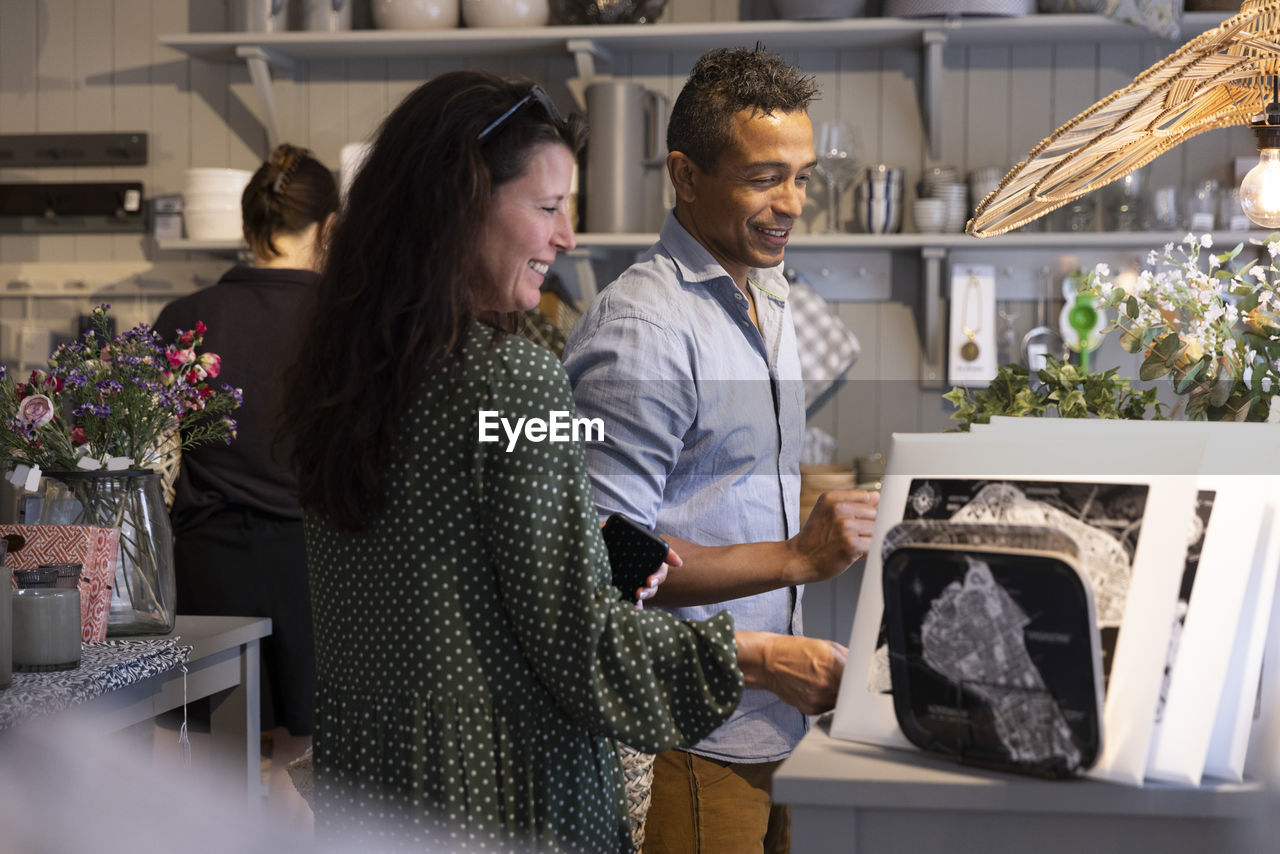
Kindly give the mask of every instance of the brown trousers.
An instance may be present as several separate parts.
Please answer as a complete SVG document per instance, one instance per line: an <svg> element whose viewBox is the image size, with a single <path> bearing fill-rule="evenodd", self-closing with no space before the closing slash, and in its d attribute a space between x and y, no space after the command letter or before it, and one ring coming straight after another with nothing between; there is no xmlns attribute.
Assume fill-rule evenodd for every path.
<svg viewBox="0 0 1280 854"><path fill-rule="evenodd" d="M772 776L780 762L754 764L725 762L677 750L658 753L655 763L650 809L646 818L644 854L788 854L790 841L789 807L773 804L770 794Z"/></svg>

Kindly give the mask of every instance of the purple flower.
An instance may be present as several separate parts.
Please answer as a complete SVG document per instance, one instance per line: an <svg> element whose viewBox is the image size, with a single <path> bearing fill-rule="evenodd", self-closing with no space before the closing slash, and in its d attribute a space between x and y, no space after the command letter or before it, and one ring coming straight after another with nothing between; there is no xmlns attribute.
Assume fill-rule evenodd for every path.
<svg viewBox="0 0 1280 854"><path fill-rule="evenodd" d="M104 418L111 415L111 407L106 405L101 405L90 402L86 402L73 411L73 415L77 417L93 416Z"/></svg>

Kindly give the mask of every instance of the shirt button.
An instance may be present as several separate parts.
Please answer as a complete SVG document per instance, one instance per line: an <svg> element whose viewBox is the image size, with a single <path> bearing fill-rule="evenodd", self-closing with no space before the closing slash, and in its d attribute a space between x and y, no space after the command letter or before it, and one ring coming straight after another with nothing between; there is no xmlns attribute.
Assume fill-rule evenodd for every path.
<svg viewBox="0 0 1280 854"><path fill-rule="evenodd" d="M750 322L747 320L741 320L740 323L745 327L746 327L750 326Z"/></svg>
<svg viewBox="0 0 1280 854"><path fill-rule="evenodd" d="M745 296L740 292L736 292L735 295L736 299L740 301L744 301L745 300Z"/></svg>

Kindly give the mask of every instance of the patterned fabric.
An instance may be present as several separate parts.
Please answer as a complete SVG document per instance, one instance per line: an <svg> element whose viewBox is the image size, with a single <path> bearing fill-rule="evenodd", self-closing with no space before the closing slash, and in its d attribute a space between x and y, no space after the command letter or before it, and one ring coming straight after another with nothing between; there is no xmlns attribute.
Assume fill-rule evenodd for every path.
<svg viewBox="0 0 1280 854"><path fill-rule="evenodd" d="M69 563L82 565L80 587L82 642L102 642L107 634L112 587L115 583L120 529L69 525L0 525L0 536L11 540L4 565L11 570L34 569L42 564Z"/></svg>
<svg viewBox="0 0 1280 854"><path fill-rule="evenodd" d="M82 644L81 665L74 670L40 673L13 673L10 688L0 690L0 731L41 716L55 713L184 665L192 648L180 645L173 638L152 639L121 639Z"/></svg>
<svg viewBox="0 0 1280 854"><path fill-rule="evenodd" d="M425 381L402 426L404 452L387 473L386 507L361 534L338 532L308 513L304 518L314 606L318 682L314 747L316 836L360 849L398 847L418 850L436 840L444 850L630 851L630 833L616 738L649 751L696 741L726 719L742 695L731 618L723 614L703 623L679 621L664 612L637 609L612 587L580 442L514 441L479 441L478 412L496 411L509 421L574 412L567 379L552 353L512 335L495 344L491 330L477 324L468 335L461 366L452 378Z"/></svg>
<svg viewBox="0 0 1280 854"><path fill-rule="evenodd" d="M1136 24L1166 38L1175 39L1179 37L1183 0L1037 0L1037 10L1042 13L1061 13L1102 14L1124 22Z"/></svg>
<svg viewBox="0 0 1280 854"><path fill-rule="evenodd" d="M788 297L794 321L798 352L805 389L806 412L812 414L831 396L838 381L852 366L860 355L860 345L855 335L830 308L824 299L805 284L792 283Z"/></svg>

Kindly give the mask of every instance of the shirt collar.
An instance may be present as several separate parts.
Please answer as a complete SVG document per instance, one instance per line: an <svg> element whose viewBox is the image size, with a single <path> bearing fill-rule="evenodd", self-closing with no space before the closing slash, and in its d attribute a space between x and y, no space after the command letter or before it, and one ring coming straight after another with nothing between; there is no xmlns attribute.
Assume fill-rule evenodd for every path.
<svg viewBox="0 0 1280 854"><path fill-rule="evenodd" d="M676 265L682 278L686 281L708 283L719 281L727 286L737 288L732 278L708 250L691 235L677 219L673 208L668 212L659 237L659 242ZM769 268L748 268L747 279L762 293L783 303L787 300L789 285L782 271L783 263Z"/></svg>

